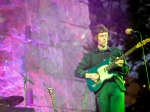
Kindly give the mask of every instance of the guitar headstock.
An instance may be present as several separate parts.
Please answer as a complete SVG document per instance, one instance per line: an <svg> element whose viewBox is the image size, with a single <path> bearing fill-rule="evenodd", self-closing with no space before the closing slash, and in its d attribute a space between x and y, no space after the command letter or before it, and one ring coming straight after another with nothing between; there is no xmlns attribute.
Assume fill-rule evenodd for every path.
<svg viewBox="0 0 150 112"><path fill-rule="evenodd" d="M141 42L140 42L134 47L138 48L141 47L141 46L146 44L146 43L150 42L150 38L147 38Z"/></svg>
<svg viewBox="0 0 150 112"><path fill-rule="evenodd" d="M54 92L52 88L47 88L50 94L53 95L54 95Z"/></svg>

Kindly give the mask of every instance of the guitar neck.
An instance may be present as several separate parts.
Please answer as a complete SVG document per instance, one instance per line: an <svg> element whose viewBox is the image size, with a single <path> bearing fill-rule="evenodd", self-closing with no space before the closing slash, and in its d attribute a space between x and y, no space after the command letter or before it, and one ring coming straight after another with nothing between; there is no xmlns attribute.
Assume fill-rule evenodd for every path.
<svg viewBox="0 0 150 112"><path fill-rule="evenodd" d="M57 105L56 107L56 102L54 94L51 94L53 106L54 108L54 112L58 112Z"/></svg>
<svg viewBox="0 0 150 112"><path fill-rule="evenodd" d="M48 88L49 92L51 96L54 109L54 112L58 112L58 110L56 104L55 96L54 92L52 88Z"/></svg>
<svg viewBox="0 0 150 112"><path fill-rule="evenodd" d="M54 112L58 112L58 109L54 109Z"/></svg>
<svg viewBox="0 0 150 112"><path fill-rule="evenodd" d="M135 45L134 47L129 50L120 57L117 59L120 60L121 58L121 60L125 58L129 55L134 51L137 49ZM116 60L113 62L108 66L106 68L107 71L111 70L115 65L115 62L118 60Z"/></svg>

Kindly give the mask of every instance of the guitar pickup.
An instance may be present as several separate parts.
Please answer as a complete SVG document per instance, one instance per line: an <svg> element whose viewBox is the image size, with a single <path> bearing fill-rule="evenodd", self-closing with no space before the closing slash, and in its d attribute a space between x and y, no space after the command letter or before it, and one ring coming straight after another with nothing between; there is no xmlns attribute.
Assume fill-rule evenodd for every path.
<svg viewBox="0 0 150 112"><path fill-rule="evenodd" d="M96 84L93 84L92 86L93 88L96 87Z"/></svg>

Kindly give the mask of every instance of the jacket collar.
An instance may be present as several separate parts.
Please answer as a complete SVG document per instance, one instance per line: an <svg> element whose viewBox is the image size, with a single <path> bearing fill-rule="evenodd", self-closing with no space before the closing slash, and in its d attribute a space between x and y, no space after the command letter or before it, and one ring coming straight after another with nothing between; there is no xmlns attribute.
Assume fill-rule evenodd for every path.
<svg viewBox="0 0 150 112"><path fill-rule="evenodd" d="M95 52L110 52L111 50L109 46L108 47L106 50L101 50L97 47L95 50Z"/></svg>

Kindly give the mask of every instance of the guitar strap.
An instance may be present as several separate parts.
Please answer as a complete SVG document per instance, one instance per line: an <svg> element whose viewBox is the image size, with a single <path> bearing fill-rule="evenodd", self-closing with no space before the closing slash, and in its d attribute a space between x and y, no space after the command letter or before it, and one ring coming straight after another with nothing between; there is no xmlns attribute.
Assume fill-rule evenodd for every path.
<svg viewBox="0 0 150 112"><path fill-rule="evenodd" d="M88 86L86 84L86 89L84 99L84 106L86 106L88 95Z"/></svg>

